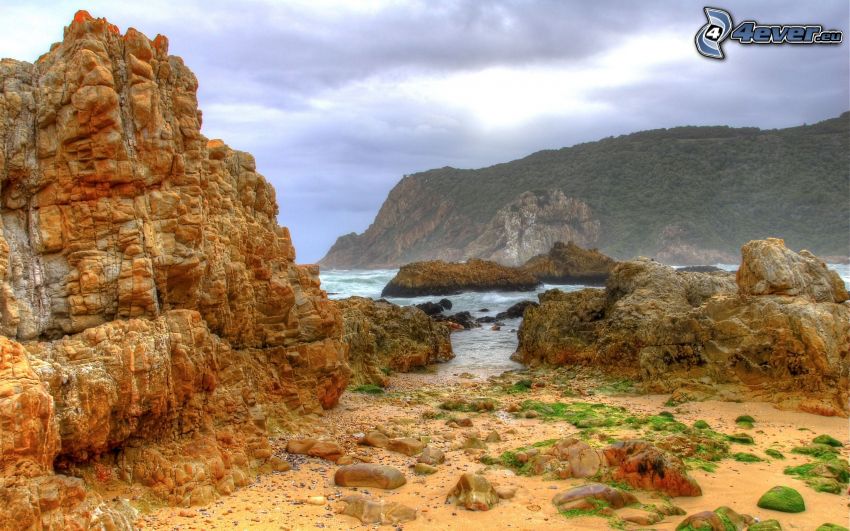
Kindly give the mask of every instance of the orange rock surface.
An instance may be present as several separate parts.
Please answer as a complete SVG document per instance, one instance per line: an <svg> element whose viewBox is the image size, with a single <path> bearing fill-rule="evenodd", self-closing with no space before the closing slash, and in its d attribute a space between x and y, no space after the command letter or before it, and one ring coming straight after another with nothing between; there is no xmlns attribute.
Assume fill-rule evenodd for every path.
<svg viewBox="0 0 850 531"><path fill-rule="evenodd" d="M349 378L340 315L320 288L316 266L297 266L288 229L278 226L274 188L257 172L254 157L203 136L196 94L199 82L179 57L168 55L168 39L159 35L153 41L132 28L122 34L116 27L81 10L65 30L64 39L33 64L6 59L0 62L0 355L0 521L16 521L23 527L86 528L107 520L118 528L129 526L128 508L103 503L89 490L91 473L142 485L169 503L186 505L205 502L247 483L252 471L269 457L267 421L286 422L291 416L335 406Z"/></svg>

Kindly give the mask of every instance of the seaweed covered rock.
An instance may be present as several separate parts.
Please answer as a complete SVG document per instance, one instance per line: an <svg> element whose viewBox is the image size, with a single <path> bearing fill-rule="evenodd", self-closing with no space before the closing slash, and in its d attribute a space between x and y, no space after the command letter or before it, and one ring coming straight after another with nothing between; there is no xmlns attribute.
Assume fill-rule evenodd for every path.
<svg viewBox="0 0 850 531"><path fill-rule="evenodd" d="M777 486L772 488L762 495L758 501L757 505L761 508L790 513L798 513L806 510L804 499L795 489L784 486Z"/></svg>
<svg viewBox="0 0 850 531"><path fill-rule="evenodd" d="M474 259L464 262L445 262L440 260L434 261L416 262L402 266L396 275L382 290L382 296L399 297L413 297L427 295L446 295L459 293L465 291L531 291L539 285L539 281L531 274L520 269L501 265L495 262Z"/></svg>
<svg viewBox="0 0 850 531"><path fill-rule="evenodd" d="M356 384L385 385L388 371L407 372L415 368L450 360L454 357L450 337L451 330L448 325L434 320L419 308L409 306L403 307L384 301L377 301L361 297L351 297L333 302L341 312L344 326L343 340L348 347L348 359L352 372L351 381Z"/></svg>
<svg viewBox="0 0 850 531"><path fill-rule="evenodd" d="M744 246L744 259L737 277L725 272L681 272L648 259L620 262L613 270L604 289L588 289L567 293L554 290L540 295L541 306L527 310L519 332L519 347L513 359L527 364L588 365L641 381L647 391L670 392L699 380L732 385L754 398L773 402L781 406L823 414L846 414L850 349L850 307L843 301L843 286L833 286L834 273L819 268L820 260L796 254L780 245L782 240L768 240L764 245L754 241ZM756 289L752 278L774 278ZM797 287L776 295L776 286L785 285Z"/></svg>

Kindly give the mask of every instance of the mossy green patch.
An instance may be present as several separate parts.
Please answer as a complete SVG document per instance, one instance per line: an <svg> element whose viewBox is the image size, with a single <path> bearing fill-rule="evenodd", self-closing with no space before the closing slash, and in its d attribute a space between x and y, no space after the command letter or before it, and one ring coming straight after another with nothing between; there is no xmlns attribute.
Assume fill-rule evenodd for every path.
<svg viewBox="0 0 850 531"><path fill-rule="evenodd" d="M712 473L716 472L718 466L715 462L711 462L703 459L695 458L686 458L684 460L689 469L698 469L702 470L706 472Z"/></svg>
<svg viewBox="0 0 850 531"><path fill-rule="evenodd" d="M706 421L702 420L698 420L694 423L693 427L697 429L710 429L710 426Z"/></svg>
<svg viewBox="0 0 850 531"><path fill-rule="evenodd" d="M359 393L377 395L384 394L385 390L381 387L373 384L366 384L362 385L359 385L352 388L351 391Z"/></svg>
<svg viewBox="0 0 850 531"><path fill-rule="evenodd" d="M844 487L850 483L850 466L845 459L836 458L829 460L821 460L812 462L797 466L786 467L784 471L785 474L797 477L805 481L807 485L819 492L839 494L844 490Z"/></svg>
<svg viewBox="0 0 850 531"><path fill-rule="evenodd" d="M843 443L827 434L823 434L818 436L813 439L813 443L818 444L822 444L830 446L830 447L839 448L844 446Z"/></svg>
<svg viewBox="0 0 850 531"><path fill-rule="evenodd" d="M785 456L779 451L775 449L770 448L770 449L765 450L765 454L775 459L785 459Z"/></svg>
<svg viewBox="0 0 850 531"><path fill-rule="evenodd" d="M815 531L850 531L845 527L837 524L829 523L824 523L818 527Z"/></svg>
<svg viewBox="0 0 850 531"><path fill-rule="evenodd" d="M752 524L747 527L747 531L782 531L781 525L778 520L773 519L769 519L771 520L766 520Z"/></svg>
<svg viewBox="0 0 850 531"><path fill-rule="evenodd" d="M532 388L532 381L528 379L523 379L514 383L505 390L509 394L516 394L529 392Z"/></svg>
<svg viewBox="0 0 850 531"><path fill-rule="evenodd" d="M735 433L737 434L727 435L726 437L728 441L741 444L746 444L750 445L754 444L754 440L752 436L744 433Z"/></svg>
<svg viewBox="0 0 850 531"><path fill-rule="evenodd" d="M753 454L749 453L739 452L741 453L736 453L731 456L735 461L751 463L754 462L759 462L763 461L761 458Z"/></svg>
<svg viewBox="0 0 850 531"><path fill-rule="evenodd" d="M776 486L764 493L758 501L757 506L764 509L768 509L790 513L797 513L805 511L805 503L803 498L797 490L786 486Z"/></svg>
<svg viewBox="0 0 850 531"><path fill-rule="evenodd" d="M622 425L628 414L626 408L611 406L604 404L595 404L580 402L562 403L564 402L547 403L531 400L527 400L522 403L522 410L527 411L531 410L537 412L540 418L549 421L566 421L578 428L609 427Z"/></svg>
<svg viewBox="0 0 850 531"><path fill-rule="evenodd" d="M792 449L792 453L811 456L820 459L833 459L837 454L837 450L833 447L826 444L819 444L815 443L807 446L799 446Z"/></svg>

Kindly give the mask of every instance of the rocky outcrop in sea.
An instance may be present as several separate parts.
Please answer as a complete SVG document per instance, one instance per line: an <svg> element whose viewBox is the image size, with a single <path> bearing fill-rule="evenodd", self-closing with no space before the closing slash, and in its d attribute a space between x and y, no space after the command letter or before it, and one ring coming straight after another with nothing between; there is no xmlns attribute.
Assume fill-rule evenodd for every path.
<svg viewBox="0 0 850 531"><path fill-rule="evenodd" d="M847 290L839 276L811 253L790 251L779 238L748 242L742 249L742 262L737 274L682 272L646 258L621 263L614 268L604 290L591 288L569 293L553 290L540 295L540 306L527 309L519 334L519 347L514 359L527 364L586 365L642 381L646 391L671 392L681 400L707 398L730 386L750 398L773 402L782 407L829 415L847 413L848 356L850 352L850 309Z"/></svg>

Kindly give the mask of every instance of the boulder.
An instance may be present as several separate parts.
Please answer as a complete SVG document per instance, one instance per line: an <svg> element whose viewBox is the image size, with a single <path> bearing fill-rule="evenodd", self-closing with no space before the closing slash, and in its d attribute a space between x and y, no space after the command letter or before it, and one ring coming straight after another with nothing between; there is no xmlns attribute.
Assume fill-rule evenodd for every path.
<svg viewBox="0 0 850 531"><path fill-rule="evenodd" d="M526 308L531 306L534 307L538 306L538 302L528 300L526 301L521 301L510 306L506 311L497 313L495 320L514 318L522 318Z"/></svg>
<svg viewBox="0 0 850 531"><path fill-rule="evenodd" d="M632 494L626 491L606 485L597 483L590 483L588 484L571 488L554 496L552 502L559 510L567 506L573 509L593 509L597 506L588 500L599 500L605 502L607 506L613 509L619 509L638 502L637 498Z"/></svg>
<svg viewBox="0 0 850 531"><path fill-rule="evenodd" d="M807 251L802 251L798 254L786 248L783 240L776 238L748 242L742 248L742 262L736 277L740 293L744 295L780 295L805 297L815 302L829 302L840 303L850 299L844 283L838 273L827 268L825 263Z"/></svg>
<svg viewBox="0 0 850 531"><path fill-rule="evenodd" d="M456 294L465 291L530 291L536 288L539 283L534 276L522 270L483 260L472 259L465 262L445 262L441 260L411 263L401 267L396 275L382 290L382 296L399 297L412 297L428 295Z"/></svg>
<svg viewBox="0 0 850 531"><path fill-rule="evenodd" d="M790 513L798 513L806 510L804 499L795 489L784 486L775 486L763 494L759 499L757 505L761 508Z"/></svg>
<svg viewBox="0 0 850 531"><path fill-rule="evenodd" d="M750 515L742 515L727 507L720 507L713 511L702 511L689 516L676 527L676 531L744 531L748 525L755 521Z"/></svg>
<svg viewBox="0 0 850 531"><path fill-rule="evenodd" d="M309 438L305 439L292 439L287 442L287 453L307 455L324 459L335 462L345 454L345 450L337 443L333 441L325 441Z"/></svg>
<svg viewBox="0 0 850 531"><path fill-rule="evenodd" d="M702 490L695 480L688 475L686 467L682 460L676 456L642 440L627 440L616 442L603 449L605 460L612 469L611 473L613 478L618 481L623 481L636 488L659 491L671 496L702 496Z"/></svg>
<svg viewBox="0 0 850 531"><path fill-rule="evenodd" d="M566 293L554 289L540 295L540 306L527 308L518 334L519 344L513 359L532 366L542 364L591 366L621 378L635 379L646 392L673 392L682 387L700 387L703 399L718 391L717 383L750 399L774 402L781 407L831 415L847 413L848 386L844 384L850 361L850 306L834 302L843 299L839 289L827 290L832 273L823 273L817 260L793 253L771 241L763 244L751 242L737 279L727 272L682 272L645 258L616 264L604 289L587 289ZM775 294L777 283L764 283L775 288L755 288L756 270L774 271L766 266L744 266L748 263L772 263L750 257L765 249L779 254L787 277L796 279L795 290L787 289L783 295ZM803 290L800 282L810 282Z"/></svg>
<svg viewBox="0 0 850 531"><path fill-rule="evenodd" d="M548 253L535 256L528 260L521 268L526 271L542 282L560 284L604 285L613 268L616 264L616 261L595 249L583 249L571 241L567 243L556 242Z"/></svg>
<svg viewBox="0 0 850 531"><path fill-rule="evenodd" d="M348 465L338 468L334 476L334 481L337 486L348 487L365 487L378 488L388 490L396 489L402 486L406 483L406 479L403 474L397 469L390 466L367 463L357 463L359 464Z"/></svg>
<svg viewBox="0 0 850 531"><path fill-rule="evenodd" d="M352 371L351 382L360 385L386 385L386 371L408 372L414 369L450 360L454 357L450 337L451 329L445 324L432 319L427 313L416 307L403 307L384 301L377 301L362 297L350 297L333 302L342 313L344 328L343 338L348 347L348 360Z"/></svg>
<svg viewBox="0 0 850 531"><path fill-rule="evenodd" d="M603 464L603 457L598 450L591 447L586 443L575 438L560 439L551 447L547 451L547 453L562 462L563 471L562 476L566 477L583 478L596 476Z"/></svg>
<svg viewBox="0 0 850 531"><path fill-rule="evenodd" d="M464 507L469 510L476 511L485 511L489 510L499 502L499 496L490 483L484 476L477 474L467 473L462 475L456 485L449 494L446 501Z"/></svg>

